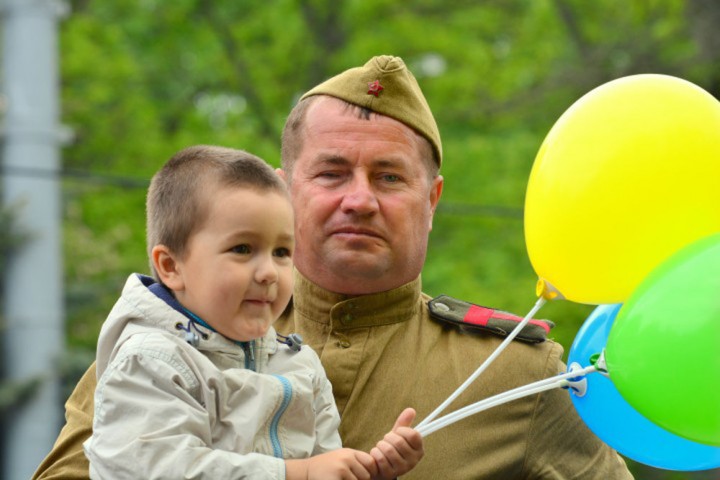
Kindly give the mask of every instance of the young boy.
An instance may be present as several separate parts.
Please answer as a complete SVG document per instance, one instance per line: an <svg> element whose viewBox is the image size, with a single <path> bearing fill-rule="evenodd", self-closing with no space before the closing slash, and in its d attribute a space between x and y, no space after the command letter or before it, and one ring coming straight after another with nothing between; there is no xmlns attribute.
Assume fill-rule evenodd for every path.
<svg viewBox="0 0 720 480"><path fill-rule="evenodd" d="M292 292L293 213L283 181L264 161L243 151L211 146L194 146L177 153L152 179L147 198L147 246L154 278L132 274L100 332L97 353L97 382L93 436L84 444L92 478L160 478L347 479L393 478L410 470L422 457L422 438L409 426L415 414L410 408L401 414L391 432L369 453L340 448L339 418L330 386L317 355L309 347L297 345L297 339L278 336L271 325L288 305Z"/></svg>

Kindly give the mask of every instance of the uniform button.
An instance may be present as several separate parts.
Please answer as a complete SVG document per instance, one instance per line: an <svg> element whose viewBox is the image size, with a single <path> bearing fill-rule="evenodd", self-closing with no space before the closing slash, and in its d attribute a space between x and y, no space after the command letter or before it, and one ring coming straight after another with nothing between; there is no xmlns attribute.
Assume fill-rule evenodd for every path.
<svg viewBox="0 0 720 480"><path fill-rule="evenodd" d="M343 323L348 323L352 321L353 319L353 318L352 314L348 313L346 313L342 318Z"/></svg>
<svg viewBox="0 0 720 480"><path fill-rule="evenodd" d="M443 303L437 302L439 303L435 303L435 307L439 310L445 312L446 312L450 311L450 307L447 305Z"/></svg>
<svg viewBox="0 0 720 480"><path fill-rule="evenodd" d="M341 339L343 340L338 341L338 345L342 348L349 348L351 345L350 341L346 339Z"/></svg>

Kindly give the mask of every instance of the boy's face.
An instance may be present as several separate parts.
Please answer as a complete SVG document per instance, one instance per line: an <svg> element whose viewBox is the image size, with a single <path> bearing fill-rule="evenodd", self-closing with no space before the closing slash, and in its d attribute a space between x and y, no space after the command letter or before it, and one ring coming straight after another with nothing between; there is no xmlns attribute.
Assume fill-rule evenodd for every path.
<svg viewBox="0 0 720 480"><path fill-rule="evenodd" d="M283 312L292 294L292 256L294 245L292 208L287 198L280 193L235 187L207 188L208 216L190 238L183 258L176 258L175 268L178 281L168 285L173 290L180 303L205 321L221 334L233 340L246 341L262 337L272 323Z"/></svg>

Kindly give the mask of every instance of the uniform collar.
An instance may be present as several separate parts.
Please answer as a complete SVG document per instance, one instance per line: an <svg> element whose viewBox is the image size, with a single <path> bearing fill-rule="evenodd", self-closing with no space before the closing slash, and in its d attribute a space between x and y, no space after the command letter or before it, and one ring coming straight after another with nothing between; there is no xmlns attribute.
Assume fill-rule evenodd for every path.
<svg viewBox="0 0 720 480"><path fill-rule="evenodd" d="M315 284L296 270L293 304L294 312L310 320L331 325L334 330L349 329L385 325L406 321L413 317L420 305L421 291L421 280L419 276L414 280L395 289L380 293L357 296L341 294L329 291Z"/></svg>

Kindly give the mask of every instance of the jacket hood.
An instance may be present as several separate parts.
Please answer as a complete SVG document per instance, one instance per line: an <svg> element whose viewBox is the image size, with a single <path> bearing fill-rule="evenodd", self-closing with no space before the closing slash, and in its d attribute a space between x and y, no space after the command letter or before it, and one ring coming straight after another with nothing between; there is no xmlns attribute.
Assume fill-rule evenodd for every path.
<svg viewBox="0 0 720 480"><path fill-rule="evenodd" d="M121 295L106 319L99 334L96 356L98 379L102 374L120 345L133 334L146 333L150 329L160 331L179 342L186 342L187 332L196 332L199 341L195 348L205 352L231 352L243 351L240 344L223 336L218 333L199 324L183 310L181 305L164 286L158 283L151 277L139 274L130 274L124 286ZM263 338L255 340L255 347L257 354L265 356L276 353L278 347L275 329L271 326Z"/></svg>

